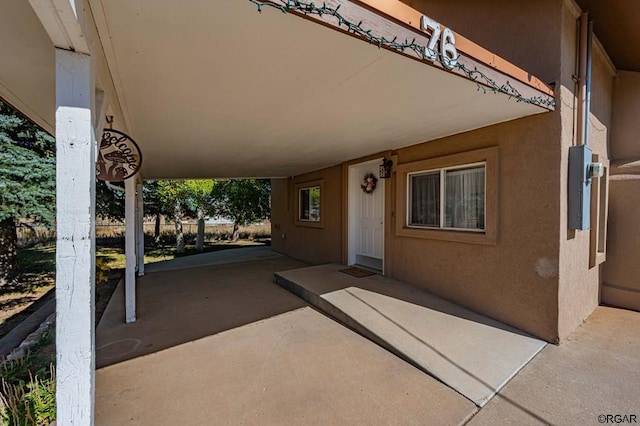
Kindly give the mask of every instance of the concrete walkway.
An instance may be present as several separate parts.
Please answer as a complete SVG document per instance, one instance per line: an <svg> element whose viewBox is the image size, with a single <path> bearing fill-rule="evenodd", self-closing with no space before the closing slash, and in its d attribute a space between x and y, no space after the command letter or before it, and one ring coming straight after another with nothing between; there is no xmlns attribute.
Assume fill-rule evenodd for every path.
<svg viewBox="0 0 640 426"><path fill-rule="evenodd" d="M640 312L600 306L570 337L568 341L559 346L549 345L512 379L470 422L471 426L490 425L571 425L640 424Z"/></svg>
<svg viewBox="0 0 640 426"><path fill-rule="evenodd" d="M481 407L547 344L543 341L533 338L514 328L438 298L416 287L377 275L361 278L357 278L338 271L346 267L342 265L330 264L276 273L276 282L347 325L451 387Z"/></svg>
<svg viewBox="0 0 640 426"><path fill-rule="evenodd" d="M122 289L113 297L97 331L97 362L100 367L96 373L96 424L103 425L254 425L350 425L363 424L454 425L464 423L476 412L476 407L464 397L373 343L309 307L300 299L273 283L273 272L305 266L300 262L281 256L273 258L146 274L138 283L138 322L127 325L123 323Z"/></svg>
<svg viewBox="0 0 640 426"><path fill-rule="evenodd" d="M170 271L175 270L226 264L281 257L283 256L273 251L269 246L256 246L254 247L247 247L230 249L211 252L181 257L167 261L157 262L145 265L145 273Z"/></svg>
<svg viewBox="0 0 640 426"><path fill-rule="evenodd" d="M101 366L96 373L96 425L117 425L320 424L324 425L387 424L562 425L636 424L640 419L640 313L604 307L598 307L589 319L560 346L547 345L528 363L482 408L389 352L309 307L305 302L271 282L274 272L303 268L303 263L272 253L267 258L238 263L230 256L225 263L146 274L138 283L139 321L125 326L121 288L112 299L97 332L97 363ZM404 293L403 297L360 285L352 294L380 311L378 303L393 298L410 310L398 323L419 337L411 322L421 325L414 316L420 304L418 294ZM504 329L499 324L487 325L472 314L432 300L431 307L443 321L430 330L437 334L457 312L465 320L477 323L479 334L486 328ZM323 294L343 290L337 282L325 281ZM471 348L482 348L482 339L465 335ZM453 359L453 354L441 348L442 356ZM495 364L510 361L498 354ZM452 339L462 341L459 334L451 334ZM378 276L379 284L390 287Z"/></svg>

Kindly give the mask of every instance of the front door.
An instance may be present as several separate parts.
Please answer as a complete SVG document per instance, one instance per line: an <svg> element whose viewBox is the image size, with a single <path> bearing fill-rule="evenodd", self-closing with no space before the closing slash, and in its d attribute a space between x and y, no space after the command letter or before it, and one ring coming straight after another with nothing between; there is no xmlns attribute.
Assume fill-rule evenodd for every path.
<svg viewBox="0 0 640 426"><path fill-rule="evenodd" d="M382 158L350 166L349 171L349 191L348 195L349 203L349 265L359 265L383 271L384 242L384 181L379 178L379 166L382 162ZM372 174L376 179L375 187L368 185L363 190L362 185L371 181L365 182L367 176Z"/></svg>

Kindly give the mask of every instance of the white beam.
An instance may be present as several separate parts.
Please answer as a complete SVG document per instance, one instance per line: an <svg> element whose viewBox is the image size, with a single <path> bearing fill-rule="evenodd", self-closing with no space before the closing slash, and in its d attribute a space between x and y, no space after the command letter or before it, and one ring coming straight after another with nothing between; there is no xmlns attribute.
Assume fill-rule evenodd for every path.
<svg viewBox="0 0 640 426"><path fill-rule="evenodd" d="M136 279L135 275L136 263L136 194L136 184L134 178L125 181L125 255L126 259L125 274L125 319L126 323L131 323L136 321Z"/></svg>
<svg viewBox="0 0 640 426"><path fill-rule="evenodd" d="M90 56L56 48L56 140L57 162L56 182L57 234L56 257L56 295L57 425L92 425L94 417L95 369L95 162L96 144L92 116L94 86Z"/></svg>
<svg viewBox="0 0 640 426"><path fill-rule="evenodd" d="M72 50L79 53L89 53L88 44L86 39L82 31L76 7L75 0L29 0L32 7L45 28L55 47L67 50Z"/></svg>
<svg viewBox="0 0 640 426"><path fill-rule="evenodd" d="M143 183L142 179L140 177L137 181L136 185L137 209L136 207L137 219L137 267L138 276L144 276L144 216Z"/></svg>

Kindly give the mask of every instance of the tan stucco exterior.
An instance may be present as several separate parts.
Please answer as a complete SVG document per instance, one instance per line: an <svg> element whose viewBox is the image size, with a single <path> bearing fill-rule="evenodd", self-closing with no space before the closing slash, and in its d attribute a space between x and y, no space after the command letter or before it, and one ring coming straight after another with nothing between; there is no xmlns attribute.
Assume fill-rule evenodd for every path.
<svg viewBox="0 0 640 426"><path fill-rule="evenodd" d="M288 179L272 179L272 246L275 251L291 254L293 257L315 263L341 262L342 258L342 231L343 227L342 216L342 167L338 165L321 171L314 172ZM308 182L318 182L322 182L321 205L320 213L322 220L322 226L307 226L296 223L298 208L298 198L296 186Z"/></svg>
<svg viewBox="0 0 640 426"><path fill-rule="evenodd" d="M569 147L576 144L574 122L574 88L573 77L576 67L575 47L577 43L577 21L579 15L566 6L563 10L562 61L560 84L560 99L559 106L562 123L561 148L561 177L559 189L561 208L559 219L560 242L558 306L559 311L558 326L559 338L563 339L587 318L599 303L600 269L599 263L593 266L589 264L591 245L591 234L599 231L595 229L584 231L568 230L567 218L568 200L567 190L568 162ZM611 110L612 82L615 70L610 67L608 59L600 49L594 47L592 71L591 113L589 119L589 145L600 162L608 163L608 142L611 125ZM594 179L593 191L596 183Z"/></svg>
<svg viewBox="0 0 640 426"><path fill-rule="evenodd" d="M604 265L603 276L602 301L607 304L640 310L640 265L635 258L640 249L640 210L640 119L640 73L620 71L614 82L611 152L613 164L610 179L610 188L607 261Z"/></svg>
<svg viewBox="0 0 640 426"><path fill-rule="evenodd" d="M611 156L613 160L618 161L640 159L640 121L638 117L640 113L640 72L619 71L616 79L614 80L612 133L611 146Z"/></svg>
<svg viewBox="0 0 640 426"><path fill-rule="evenodd" d="M568 229L568 149L576 144L577 106L575 82L579 9L570 1L551 0L513 3L507 0L495 0L490 7L471 2L404 1L409 5L450 26L460 33L554 85L557 103L556 111L513 121L381 153L395 162L392 178L385 181L385 239L384 274L422 287L440 296L517 327L551 342L561 342L588 317L599 303L603 262L609 257L617 257L619 249L638 251L640 246L631 240L618 244L619 233L614 226L620 215L638 211L630 204L610 216L610 240L606 235L608 182L611 182L611 209L629 199L629 193L640 194L640 176L619 183L608 173L616 168L610 165L610 152L640 159L640 148L630 148L639 123L630 118L633 110L639 111L640 78L634 73L621 73L614 85L615 69L598 40L594 41L592 90L589 123L589 144L593 151L593 161L601 162L607 167L607 176L593 181L591 230L579 231ZM455 154L463 156L494 149L497 154L497 186L487 188L487 196L496 202L497 212L487 203L487 216L495 215L495 230L487 221L486 238L450 233L440 238L437 231L424 232L404 231L401 224L406 214L404 178L414 164L434 164ZM274 225L287 230L286 240L279 239L274 227L274 249L310 262L347 261L347 166L360 160L352 159L342 164L342 175L338 166L288 180L274 180L274 201L293 196L291 182L324 178L326 195L337 202L337 193L341 193L340 206L326 204L326 213L340 215L330 222L342 231L327 227L311 231L293 225L292 211L273 210ZM638 291L638 269L614 267L615 273L607 274L608 266L603 275ZM640 225L637 220L632 231L624 235L637 235ZM615 195L617 187L624 186L625 196ZM302 241L314 243L305 249L297 244ZM613 135L621 146L608 145Z"/></svg>

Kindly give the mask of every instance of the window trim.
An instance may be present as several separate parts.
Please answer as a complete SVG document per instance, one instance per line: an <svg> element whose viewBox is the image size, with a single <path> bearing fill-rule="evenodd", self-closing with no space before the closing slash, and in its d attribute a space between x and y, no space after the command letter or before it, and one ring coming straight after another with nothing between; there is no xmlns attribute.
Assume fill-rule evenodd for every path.
<svg viewBox="0 0 640 426"><path fill-rule="evenodd" d="M487 148L399 164L396 169L395 233L396 237L405 237L460 242L474 244L497 245L498 241L499 171L499 148L495 146ZM412 226L408 226L408 191L409 182L407 176L419 172L435 171L445 169L466 168L477 163L484 163L485 167L485 230L474 230L454 228L443 228Z"/></svg>
<svg viewBox="0 0 640 426"><path fill-rule="evenodd" d="M320 200L318 200L319 215L317 220L309 218L310 219L305 219L301 217L302 209L302 205L303 199L301 195L302 191L309 191L308 198L309 196L309 210L311 210L312 204L311 199L312 199L311 195L311 191L317 187L320 192L320 197L322 192L319 185L314 185L316 186L304 187L298 189L298 220L306 222L313 222L315 223L320 222L322 215L322 211L320 208ZM309 212L309 216L311 217L311 212Z"/></svg>
<svg viewBox="0 0 640 426"><path fill-rule="evenodd" d="M406 173L406 214L405 223L407 228L420 229L447 230L450 231L475 232L484 233L486 228L487 202L486 203L487 193L486 161L474 163L438 168L427 170L414 171ZM485 174L484 185L485 196L484 209L485 223L483 229L471 228L462 228L448 227L444 226L445 218L446 182L446 171L480 168L481 165L484 169ZM410 224L411 206L411 188L412 190L411 176L420 175L436 174L437 172L440 177L440 226L418 225Z"/></svg>
<svg viewBox="0 0 640 426"><path fill-rule="evenodd" d="M592 179L591 189L590 212L590 240L589 267L590 269L601 264L606 261L607 245L607 232L608 210L610 183L610 161L604 157L602 160L598 154L592 154L592 162L601 162L605 167L605 174L601 177Z"/></svg>
<svg viewBox="0 0 640 426"><path fill-rule="evenodd" d="M293 212L294 218L294 225L304 227L323 228L324 226L324 218L326 214L324 210L325 206L324 205L324 180L322 179L305 182L294 184L294 202L295 208ZM320 207L320 216L318 221L300 218L300 213L301 199L300 194L302 190L316 188L314 187L319 187L320 191L320 199L319 203Z"/></svg>

